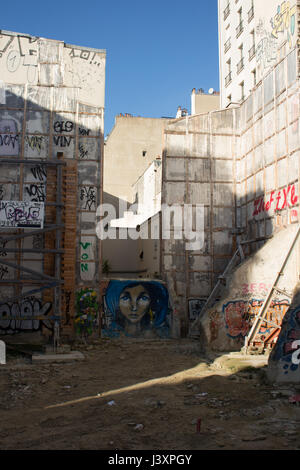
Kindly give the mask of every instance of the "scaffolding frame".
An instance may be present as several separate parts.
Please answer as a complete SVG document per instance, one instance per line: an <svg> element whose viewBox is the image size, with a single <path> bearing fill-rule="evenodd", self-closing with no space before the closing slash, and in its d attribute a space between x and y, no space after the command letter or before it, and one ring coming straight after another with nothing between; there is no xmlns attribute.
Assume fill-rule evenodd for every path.
<svg viewBox="0 0 300 470"><path fill-rule="evenodd" d="M58 152L56 157L50 160L44 159L36 159L0 158L0 164L11 165L26 165L37 164L47 167L56 167L56 202L47 202L47 194L44 207L55 207L55 224L46 224L41 228L30 230L22 228L17 228L19 233L9 236L4 236L2 242L4 246L7 242L19 240L35 235L55 231L55 249L37 249L39 248L26 249L18 247L5 249L6 253L17 253L21 256L17 262L11 262L0 259L0 264L16 269L16 273L25 272L37 277L36 279L17 278L4 280L0 280L0 285L20 285L21 288L27 284L32 286L37 285L41 286L29 291L3 299L1 299L1 304L5 303L14 302L45 290L53 289L53 304L52 308L53 312L50 316L43 315L37 316L33 315L23 316L5 316L5 320L51 320L54 322L53 329L53 342L55 351L59 343L59 334L61 319L61 309L62 285L64 282L61 278L61 257L64 253L62 246L62 231L64 228L62 212L65 205L63 202L63 167L67 164L63 159L63 152ZM31 253L54 254L54 277L33 269L23 267L20 263L22 258L22 253Z"/></svg>

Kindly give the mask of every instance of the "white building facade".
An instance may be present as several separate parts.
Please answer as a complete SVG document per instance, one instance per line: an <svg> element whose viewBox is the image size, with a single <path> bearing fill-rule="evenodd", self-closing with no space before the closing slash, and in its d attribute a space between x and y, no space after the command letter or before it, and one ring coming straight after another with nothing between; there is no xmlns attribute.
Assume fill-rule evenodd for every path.
<svg viewBox="0 0 300 470"><path fill-rule="evenodd" d="M220 87L222 109L233 104L240 103L246 98L256 85L270 70L278 61L284 57L297 45L298 33L297 2L294 0L281 2L277 0L218 0L219 49Z"/></svg>

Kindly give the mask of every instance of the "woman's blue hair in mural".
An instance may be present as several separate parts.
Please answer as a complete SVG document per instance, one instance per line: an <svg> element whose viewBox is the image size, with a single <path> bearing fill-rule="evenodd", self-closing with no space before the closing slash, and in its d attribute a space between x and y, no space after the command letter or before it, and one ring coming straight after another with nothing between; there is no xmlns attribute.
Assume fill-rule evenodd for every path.
<svg viewBox="0 0 300 470"><path fill-rule="evenodd" d="M158 282L152 281L125 281L114 280L110 281L105 294L106 305L112 316L114 322L120 323L119 306L120 295L125 288L129 288L137 286L143 286L145 290L149 293L151 300L149 310L151 309L154 317L153 320L154 322L152 326L158 328L164 325L169 308L169 299L168 292L165 286ZM148 312L143 320L140 322L145 326L150 323L150 316Z"/></svg>

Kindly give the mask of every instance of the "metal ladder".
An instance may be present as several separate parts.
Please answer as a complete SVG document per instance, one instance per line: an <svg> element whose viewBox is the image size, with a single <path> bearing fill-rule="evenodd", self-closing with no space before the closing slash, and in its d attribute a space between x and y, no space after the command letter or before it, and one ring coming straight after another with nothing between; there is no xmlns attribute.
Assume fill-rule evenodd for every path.
<svg viewBox="0 0 300 470"><path fill-rule="evenodd" d="M197 318L191 326L190 331L191 336L195 337L198 335L195 331L201 318L202 318L205 312L215 298L220 286L226 281L226 277L231 271L231 270L235 265L239 258L241 263L245 258L243 250L241 244L239 243L237 248L225 269L221 276L218 277L218 280L212 291L203 306Z"/></svg>
<svg viewBox="0 0 300 470"><path fill-rule="evenodd" d="M287 264L299 238L300 232L300 227L299 227L293 239L290 247L279 272L277 273L276 278L268 293L266 298L260 309L248 334L245 338L244 348L242 349L245 354L247 354L249 347L253 344L263 322L268 323L278 328L279 327L272 322L265 319L266 315L274 296L276 292L292 298L287 292L282 290L277 286L281 276L283 275Z"/></svg>

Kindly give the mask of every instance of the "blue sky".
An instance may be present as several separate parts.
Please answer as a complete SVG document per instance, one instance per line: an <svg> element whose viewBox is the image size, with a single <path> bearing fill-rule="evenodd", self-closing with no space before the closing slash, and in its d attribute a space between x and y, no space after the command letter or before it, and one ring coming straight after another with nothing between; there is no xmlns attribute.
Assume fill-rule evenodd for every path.
<svg viewBox="0 0 300 470"><path fill-rule="evenodd" d="M2 1L0 29L60 40L75 45L105 49L107 53L105 103L105 134L109 133L114 124L115 115L127 113L144 117L174 117L179 105L190 110L190 95L193 88L203 88L206 93L211 87L219 91L217 0L210 1L190 0L126 0L91 0L87 2L77 0L56 2L43 2L35 0L16 0L12 3Z"/></svg>

